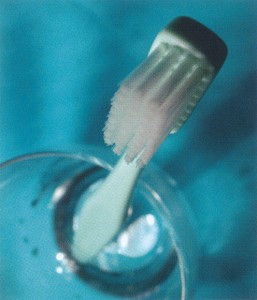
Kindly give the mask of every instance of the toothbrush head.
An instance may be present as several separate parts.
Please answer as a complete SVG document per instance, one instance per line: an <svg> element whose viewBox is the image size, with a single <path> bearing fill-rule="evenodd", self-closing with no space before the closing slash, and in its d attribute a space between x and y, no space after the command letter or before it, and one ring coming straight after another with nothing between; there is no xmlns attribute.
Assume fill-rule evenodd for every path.
<svg viewBox="0 0 257 300"><path fill-rule="evenodd" d="M104 138L107 145L114 145L114 152L120 154L126 150L125 158L128 163L136 159L139 166L144 166L148 162L169 133L176 133L188 118L225 61L227 54L227 48L225 44L216 34L200 23L188 17L179 17L172 22L157 35L153 43L148 56L121 84L112 101L112 106L104 130Z"/></svg>

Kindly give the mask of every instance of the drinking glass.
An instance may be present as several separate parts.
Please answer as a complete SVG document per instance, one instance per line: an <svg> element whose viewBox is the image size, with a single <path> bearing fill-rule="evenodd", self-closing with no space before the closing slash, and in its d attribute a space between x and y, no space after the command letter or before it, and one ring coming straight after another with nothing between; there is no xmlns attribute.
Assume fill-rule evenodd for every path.
<svg viewBox="0 0 257 300"><path fill-rule="evenodd" d="M100 186L104 179L112 169L117 159L105 148L88 146L81 153L38 153L14 159L0 165L0 294L3 299L91 299L186 299L191 297L197 280L197 243L192 214L182 194L177 187L175 181L156 165L150 164L143 170L132 197L127 215L120 230L106 246L91 261L84 264L77 261L72 255L71 247L76 223L76 218L84 201Z"/></svg>

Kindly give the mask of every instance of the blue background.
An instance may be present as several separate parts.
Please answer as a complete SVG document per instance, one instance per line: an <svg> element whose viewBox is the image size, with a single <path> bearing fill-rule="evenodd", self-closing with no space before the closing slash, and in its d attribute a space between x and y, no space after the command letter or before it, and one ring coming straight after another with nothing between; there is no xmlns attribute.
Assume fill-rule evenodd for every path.
<svg viewBox="0 0 257 300"><path fill-rule="evenodd" d="M193 17L211 28L226 41L230 54L224 66L192 116L180 132L173 136L168 137L154 157L155 161L174 177L184 192L197 218L199 239L201 244L201 257L200 280L196 295L196 299L253 299L257 296L256 289L256 126L256 34L257 2L253 0L209 0L131 1L106 0L90 1L76 0L64 1L0 0L0 162L23 154L45 150L75 150L88 144L103 144L102 130L110 105L110 100L117 88L118 83L145 58L155 36L170 20L181 15ZM89 288L85 299L96 299L96 293Z"/></svg>

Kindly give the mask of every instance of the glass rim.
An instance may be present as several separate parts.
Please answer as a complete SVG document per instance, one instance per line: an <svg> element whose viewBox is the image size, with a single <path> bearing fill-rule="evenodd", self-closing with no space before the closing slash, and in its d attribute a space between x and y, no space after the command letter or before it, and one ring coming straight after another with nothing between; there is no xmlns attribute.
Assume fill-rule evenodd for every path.
<svg viewBox="0 0 257 300"><path fill-rule="evenodd" d="M79 152L69 150L65 151L61 150L60 151L56 150L50 151L39 151L27 154L23 154L16 156L1 163L0 164L0 170L16 163L28 160L33 159L48 157L56 157L60 156L64 158L70 158L79 159L85 162L90 155L87 152L91 150L92 151L97 148L102 150L103 152L104 148L105 147L97 146L92 146L88 145L82 150L84 151L77 151ZM101 162L100 158L98 162Z"/></svg>

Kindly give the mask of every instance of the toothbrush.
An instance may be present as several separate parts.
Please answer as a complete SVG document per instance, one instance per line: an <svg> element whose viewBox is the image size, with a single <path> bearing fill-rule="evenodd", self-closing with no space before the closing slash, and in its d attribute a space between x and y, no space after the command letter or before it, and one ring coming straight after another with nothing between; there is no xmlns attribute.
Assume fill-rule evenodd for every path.
<svg viewBox="0 0 257 300"><path fill-rule="evenodd" d="M85 201L77 217L72 248L72 254L80 263L86 263L96 256L120 229L128 210L130 198L139 175L142 169L148 162L169 133L175 134L188 118L225 61L227 54L226 44L214 33L203 25L188 17L179 17L158 33L153 43L148 56L137 69L122 82L112 101L112 105L104 131L104 138L107 145L114 145L114 152L119 155L124 153L120 160L98 190Z"/></svg>

